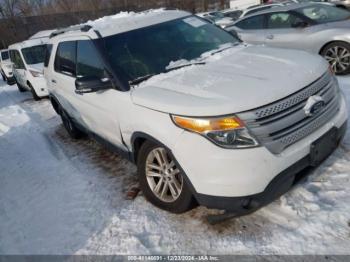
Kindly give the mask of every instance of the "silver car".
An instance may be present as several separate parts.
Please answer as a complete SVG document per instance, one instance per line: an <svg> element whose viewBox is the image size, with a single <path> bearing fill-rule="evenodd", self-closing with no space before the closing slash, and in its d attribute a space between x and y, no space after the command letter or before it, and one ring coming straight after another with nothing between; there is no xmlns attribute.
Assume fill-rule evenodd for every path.
<svg viewBox="0 0 350 262"><path fill-rule="evenodd" d="M350 73L350 12L344 9L338 8L327 4L317 3L307 3L303 4L294 4L275 8L257 13L238 20L231 26L225 29L235 34L245 42L253 44L263 44L268 46L299 49L322 55L330 64L334 72L340 75Z"/></svg>

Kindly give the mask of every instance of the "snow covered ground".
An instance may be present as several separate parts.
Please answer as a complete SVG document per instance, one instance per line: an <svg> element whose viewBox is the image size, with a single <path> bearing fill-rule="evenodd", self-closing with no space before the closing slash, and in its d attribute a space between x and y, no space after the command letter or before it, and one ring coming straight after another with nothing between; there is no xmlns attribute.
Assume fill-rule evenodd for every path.
<svg viewBox="0 0 350 262"><path fill-rule="evenodd" d="M68 137L58 116L54 113L48 100L34 102L29 93L19 93L16 87L0 82L0 254L163 254L167 253L180 254L350 254L350 131L339 149L304 181L278 200L254 214L213 226L207 223L204 216L212 211L202 207L182 215L174 215L158 209L146 202L142 195L131 201L125 199L125 190L135 182L135 166L106 150L101 146L89 139L74 141ZM341 86L350 101L350 77L340 78Z"/></svg>

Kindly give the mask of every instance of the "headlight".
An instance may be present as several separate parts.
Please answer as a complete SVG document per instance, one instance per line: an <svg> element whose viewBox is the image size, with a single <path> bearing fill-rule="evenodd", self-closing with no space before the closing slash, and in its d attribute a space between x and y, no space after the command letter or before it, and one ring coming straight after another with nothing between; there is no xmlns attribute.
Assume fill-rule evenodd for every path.
<svg viewBox="0 0 350 262"><path fill-rule="evenodd" d="M36 71L33 70L29 70L29 71L32 75L34 77L43 77L43 73Z"/></svg>
<svg viewBox="0 0 350 262"><path fill-rule="evenodd" d="M248 130L243 123L238 117L234 116L223 117L213 118L194 118L178 116L171 116L174 122L177 126L186 130L200 134L204 136L217 145L226 148L240 148L255 147L259 145L258 141L252 136L250 134Z"/></svg>
<svg viewBox="0 0 350 262"><path fill-rule="evenodd" d="M5 67L8 69L12 69L12 65L6 65Z"/></svg>

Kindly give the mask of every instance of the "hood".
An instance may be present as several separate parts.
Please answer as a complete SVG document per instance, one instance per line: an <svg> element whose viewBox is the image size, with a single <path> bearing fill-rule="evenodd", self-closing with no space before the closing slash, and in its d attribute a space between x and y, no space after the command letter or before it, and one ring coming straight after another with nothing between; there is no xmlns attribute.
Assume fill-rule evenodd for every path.
<svg viewBox="0 0 350 262"><path fill-rule="evenodd" d="M32 69L41 73L43 72L44 67L44 63L37 63L39 64L34 64L28 65L29 69Z"/></svg>
<svg viewBox="0 0 350 262"><path fill-rule="evenodd" d="M195 65L155 76L135 88L131 93L133 102L138 105L162 112L188 116L212 116L236 113L256 108L268 104L292 94L310 84L327 71L328 65L321 57L301 51L255 46L240 45L207 58L204 65Z"/></svg>
<svg viewBox="0 0 350 262"><path fill-rule="evenodd" d="M235 21L231 18L227 17L226 18L222 18L222 19L216 21L215 24L222 26L231 24Z"/></svg>

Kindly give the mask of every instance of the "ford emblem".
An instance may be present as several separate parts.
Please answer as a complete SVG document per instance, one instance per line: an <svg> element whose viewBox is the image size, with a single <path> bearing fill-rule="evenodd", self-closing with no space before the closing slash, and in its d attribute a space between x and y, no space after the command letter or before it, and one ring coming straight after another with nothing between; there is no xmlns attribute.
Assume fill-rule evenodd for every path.
<svg viewBox="0 0 350 262"><path fill-rule="evenodd" d="M303 109L304 111L306 116L310 117L319 113L325 106L326 105L324 99L320 96L311 96L307 101L307 102L304 108Z"/></svg>

